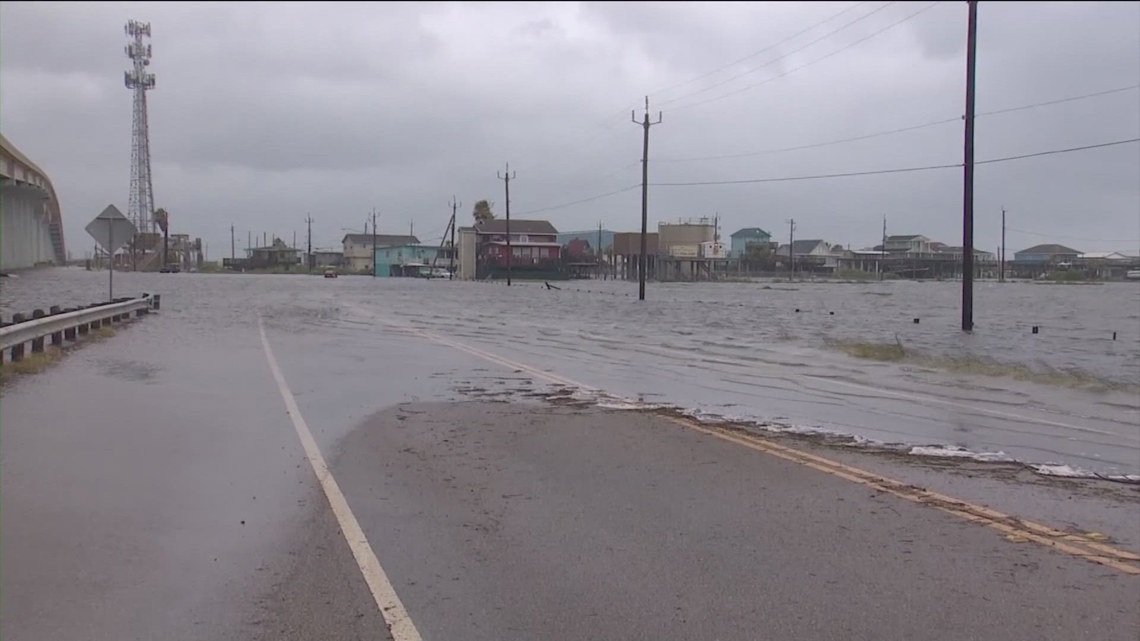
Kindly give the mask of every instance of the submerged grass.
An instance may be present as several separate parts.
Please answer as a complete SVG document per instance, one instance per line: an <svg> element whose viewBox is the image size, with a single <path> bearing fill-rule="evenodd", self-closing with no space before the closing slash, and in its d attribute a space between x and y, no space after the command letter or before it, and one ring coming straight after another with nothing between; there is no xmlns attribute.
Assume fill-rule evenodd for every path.
<svg viewBox="0 0 1140 641"><path fill-rule="evenodd" d="M44 352L34 353L27 353L20 361L4 362L0 367L0 386L6 386L20 377L41 373L58 361L69 351L86 343L102 340L112 337L117 333L114 327L101 327L90 332L88 336L80 339L77 343L65 347L53 346L45 346Z"/></svg>
<svg viewBox="0 0 1140 641"><path fill-rule="evenodd" d="M19 361L3 363L0 367L0 384L7 384L17 377L40 373L63 356L63 348L52 346L46 348L43 352L27 354L24 358Z"/></svg>
<svg viewBox="0 0 1140 641"><path fill-rule="evenodd" d="M857 358L888 362L901 362L959 374L999 377L1053 386L1094 391L1120 391L1140 393L1140 385L1105 379L1078 369L1060 370L1036 370L1023 365L997 362L991 359L975 356L951 356L927 354L904 346L896 337L895 343L882 343L851 341L831 341L831 347Z"/></svg>

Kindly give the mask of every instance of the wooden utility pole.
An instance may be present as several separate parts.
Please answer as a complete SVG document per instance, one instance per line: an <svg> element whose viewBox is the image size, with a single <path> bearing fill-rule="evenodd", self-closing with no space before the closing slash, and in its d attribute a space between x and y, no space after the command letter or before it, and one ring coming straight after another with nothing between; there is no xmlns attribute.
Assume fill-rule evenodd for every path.
<svg viewBox="0 0 1140 641"><path fill-rule="evenodd" d="M880 281L884 280L884 275L886 263L887 222L887 218L885 213L883 217L882 235L880 261L879 276Z"/></svg>
<svg viewBox="0 0 1140 641"><path fill-rule="evenodd" d="M311 273L315 261L312 251L312 231L311 227L313 220L308 212L306 219L307 229L307 270Z"/></svg>
<svg viewBox="0 0 1140 641"><path fill-rule="evenodd" d="M235 228L233 224L231 224L231 261L234 261L236 258L236 249L235 232Z"/></svg>
<svg viewBox="0 0 1140 641"><path fill-rule="evenodd" d="M457 247L455 242L456 224L457 223L456 214L458 206L462 206L456 200L453 194L453 199L451 203L452 208L451 225L450 233L451 235L451 246L449 272L449 280L455 279L454 278L456 268L455 264L457 257Z"/></svg>
<svg viewBox="0 0 1140 641"><path fill-rule="evenodd" d="M372 275L375 279L377 275L377 269L375 264L377 235L377 227L376 218L377 214L375 208L372 209L372 235L371 252L372 254L370 262L372 266Z"/></svg>
<svg viewBox="0 0 1140 641"><path fill-rule="evenodd" d="M660 111L656 122L651 122L649 115L649 101L646 95L644 117L642 122L638 123L635 114L635 110L631 112L631 118L633 122L643 127L642 185L642 207L641 230L639 261L639 300L645 300L645 283L648 260L647 253L647 219L648 209L647 205L648 191L648 162L649 136L650 126L662 123L662 115Z"/></svg>
<svg viewBox="0 0 1140 641"><path fill-rule="evenodd" d="M966 96L964 155L963 212L963 266L961 325L963 331L973 331L973 234L974 142L976 59L977 0L968 0Z"/></svg>
<svg viewBox="0 0 1140 641"><path fill-rule="evenodd" d="M603 225L602 221L599 221L598 232L598 243L596 251L596 264L597 262L596 271L597 271L596 278L600 278L603 272L602 261L602 245Z"/></svg>
<svg viewBox="0 0 1140 641"><path fill-rule="evenodd" d="M516 177L517 174L512 174L509 169L509 163L506 163L505 169L501 176L497 170L497 176L504 181L506 204L505 203L506 229L507 275L507 285L510 286L512 277L512 261L513 257L511 244L510 221L510 207L509 184L510 180Z"/></svg>
<svg viewBox="0 0 1140 641"><path fill-rule="evenodd" d="M1005 280L1006 237L1006 211L1004 207L1002 207L1001 214L1002 225L1001 230L1001 245L999 253L999 282L1004 282Z"/></svg>
<svg viewBox="0 0 1140 641"><path fill-rule="evenodd" d="M246 250L247 254L247 258L252 256L251 252L252 250L252 231L247 229L247 246Z"/></svg>
<svg viewBox="0 0 1140 641"><path fill-rule="evenodd" d="M444 247L448 245L448 235L451 234L451 245L449 265L449 280L453 277L455 256L454 255L454 229L457 205L454 201L454 196L453 201L448 204L452 206L452 214L441 238L439 247L431 263L431 274L429 274L429 278L434 274L440 253L444 251Z"/></svg>
<svg viewBox="0 0 1140 641"><path fill-rule="evenodd" d="M795 222L793 218L788 221L789 225L789 264L790 268L789 277L789 281L794 280L795 266L794 243Z"/></svg>

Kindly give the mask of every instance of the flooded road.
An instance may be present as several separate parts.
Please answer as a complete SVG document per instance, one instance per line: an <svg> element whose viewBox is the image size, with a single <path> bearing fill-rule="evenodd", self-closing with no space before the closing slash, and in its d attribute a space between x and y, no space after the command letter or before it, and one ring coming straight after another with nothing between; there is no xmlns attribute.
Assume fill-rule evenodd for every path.
<svg viewBox="0 0 1140 641"><path fill-rule="evenodd" d="M754 423L767 430L828 435L925 454L1025 462L1048 474L1129 476L1140 472L1140 283L1068 285L978 283L974 334L959 332L959 284L946 282L706 284L650 284L647 302L636 301L636 282L572 281L553 291L538 283L499 284L348 277L332 280L292 276L276 276L116 273L116 288L124 295L146 291L164 295L164 331L180 340L205 340L235 323L248 323L253 307L269 310L270 322L295 332L296 318L306 330L340 337L366 349L386 323L426 331L554 372L605 394L596 400L608 406L675 407L701 417ZM106 296L106 274L75 269L35 271L0 283L0 304L5 314L38 306L91 302ZM843 343L900 345L923 358L893 362L857 359L834 347ZM443 368L457 354L443 350L436 365ZM453 390L471 382L454 380L443 385Z"/></svg>
<svg viewBox="0 0 1140 641"><path fill-rule="evenodd" d="M1057 526L1070 551L975 522L831 472L686 429L654 413L614 410L668 404L700 414L764 421L768 430L821 430L882 442L953 446L1115 474L1136 469L1136 399L1127 392L1090 391L912 365L858 360L827 347L848 307L812 308L811 300L912 298L920 284L852 285L653 287L644 306L626 283L572 283L567 289L345 277L334 280L289 276L116 274L117 295L160 293L163 310L75 351L44 372L15 381L2 396L0 636L18 641L153 639L302 639L421 640L778 638L799 641L900 638L1136 639L1140 617L1131 587L1139 574L1133 487L1103 482L1092 490L1003 480L908 471L884 456L868 467L856 448L842 449L851 463ZM105 295L106 274L51 269L0 282L4 315L28 307L93 302ZM946 326L946 349L953 349L952 320L929 303L917 327L909 317L891 321L907 343ZM389 610L365 559L372 554L417 633L389 634ZM708 311L710 297L753 300L719 317ZM1064 349L1043 348L1031 359L1062 366ZM1117 555L1101 564L1080 558L1091 544ZM1109 358L1134 359L1122 332ZM1055 339L1077 354L1077 330Z"/></svg>

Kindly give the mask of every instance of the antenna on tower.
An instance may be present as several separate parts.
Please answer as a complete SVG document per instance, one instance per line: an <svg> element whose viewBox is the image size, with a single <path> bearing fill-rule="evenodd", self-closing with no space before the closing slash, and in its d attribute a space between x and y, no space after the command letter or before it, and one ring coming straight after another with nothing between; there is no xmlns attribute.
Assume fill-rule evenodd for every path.
<svg viewBox="0 0 1140 641"><path fill-rule="evenodd" d="M151 45L143 38L150 39L152 25L134 20L129 20L123 29L128 38L128 43L125 48L126 56L132 60L132 67L124 73L125 87L133 91L133 105L130 188L128 211L128 217L136 226L138 233L155 233L154 202L151 172L146 92L155 87L155 74L148 71L152 53Z"/></svg>

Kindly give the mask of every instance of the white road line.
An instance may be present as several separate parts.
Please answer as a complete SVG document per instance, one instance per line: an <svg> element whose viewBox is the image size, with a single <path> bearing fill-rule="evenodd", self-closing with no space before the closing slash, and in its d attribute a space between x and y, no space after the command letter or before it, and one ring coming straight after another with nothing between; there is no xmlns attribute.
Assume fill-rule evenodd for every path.
<svg viewBox="0 0 1140 641"><path fill-rule="evenodd" d="M302 415L282 373L269 343L262 319L258 319L261 340L269 366L306 455L335 515L341 530L354 556L376 604L388 626L394 641L422 641L420 635L394 589L336 481L329 470L321 453Z"/></svg>

